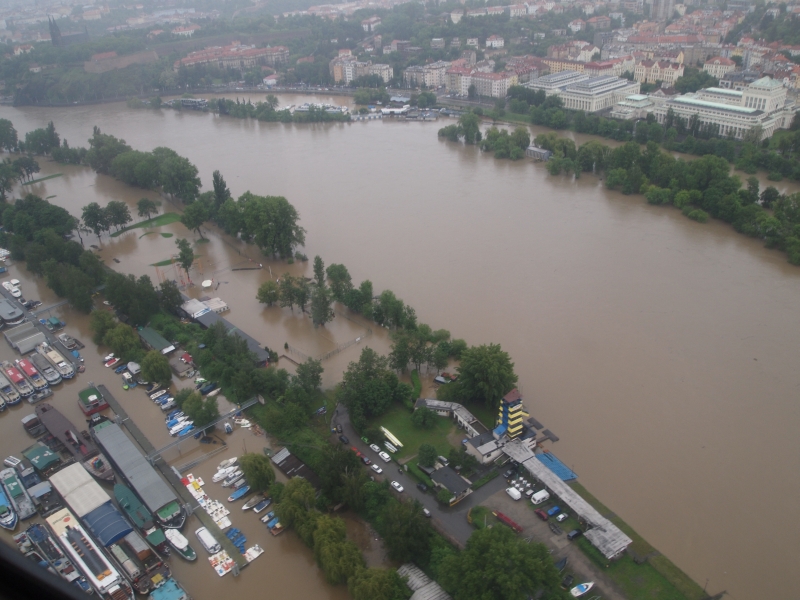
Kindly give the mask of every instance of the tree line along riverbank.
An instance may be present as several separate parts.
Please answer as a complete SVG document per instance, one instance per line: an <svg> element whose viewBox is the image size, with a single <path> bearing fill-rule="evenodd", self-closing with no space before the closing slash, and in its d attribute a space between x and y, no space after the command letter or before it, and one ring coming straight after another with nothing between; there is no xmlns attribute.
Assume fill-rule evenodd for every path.
<svg viewBox="0 0 800 600"><path fill-rule="evenodd" d="M710 154L688 161L674 158L654 141L647 141L644 150L638 141L631 140L614 149L594 139L578 146L571 140L554 133L539 134L534 141L537 146L553 153L545 165L550 174L580 177L583 172L604 176L606 187L627 194L640 194L652 205L672 205L686 216L702 224L712 217L730 224L738 232L764 241L766 247L783 251L791 264L800 265L800 193L782 195L771 185L762 191L758 180L751 176L743 183L739 175L731 175L729 162L723 157ZM495 158L521 158L527 129L519 128L510 135L491 128L484 139L481 133L479 116L473 112L462 116L457 125L450 125L439 130L438 135L454 142L461 141L467 144L480 144L483 151L493 151Z"/></svg>
<svg viewBox="0 0 800 600"><path fill-rule="evenodd" d="M330 287L332 296L378 323L393 329L393 348L390 357L372 357L365 355L348 369L347 385L343 385L345 395L329 397L328 402L338 400L347 404L356 416L360 409L364 418L361 430L373 440L379 441L374 425L389 407L403 407L410 419L409 403L414 394L410 387L400 381L395 372L407 369L410 363L418 369L425 363L437 368L448 359L460 358L462 366L471 363L501 365L503 373L507 373L498 386L478 393L475 388L470 388L468 370L463 370L460 384L447 387L452 398L466 403L483 401L487 398L498 398L517 382L508 355L499 350L485 347L467 348L463 341L450 339L449 331L435 330L418 322L415 311L387 289L375 299L369 281L355 287L344 265L330 265L326 270L321 259L314 261L315 284L322 280ZM321 427L311 416L321 400L316 393L301 392L286 371L279 369L256 370L249 368L238 369L220 356L239 356L227 351L218 356L216 352L209 357L202 373L222 382L225 393L234 399L244 399L254 389L269 399L267 405L255 412L264 411L257 420L266 429L274 433L278 439L289 442L293 450L320 473L337 473L327 467L321 454L329 448L327 427ZM145 276L132 282L130 277L120 276L111 287L118 287L121 292L107 291L115 297L113 303L126 313L134 313L134 306L126 307L126 298L137 307L150 307L151 313L135 316L135 323L150 323L170 339L176 339L197 351L203 338L196 338L170 314L164 303L172 294L168 288L155 289ZM431 547L431 557L439 557L441 563L432 562L427 568L456 593L460 578L456 575L447 575L443 554L460 555L438 538L433 536L428 542ZM85 153L96 150L105 164L113 165L117 158L133 151L124 148L124 141L100 137L106 135L96 131L99 141ZM352 480L332 478L326 502L342 500ZM381 509L373 514L378 531L391 537L392 531L381 523L395 522ZM236 202L226 195L224 181L215 181L213 198L225 197L224 202ZM24 239L23 252L41 244L47 252L49 245L34 235L32 240ZM111 344L126 344L130 337L121 335L108 339ZM384 398L386 389L391 391L391 404L375 403L376 399ZM344 580L348 581L358 570L358 560L346 561L355 571ZM200 193L186 208L203 202ZM364 502L371 507L372 497L365 492ZM13 228L17 220L15 215L10 231L13 236L20 235ZM460 563L454 562L452 573L459 573ZM287 292L283 300L290 303L293 296ZM516 547L501 540L503 549ZM70 248L81 247L76 242L66 243ZM383 491L374 490L378 498L386 495ZM350 468L347 459L341 458L341 463ZM332 525L334 539L341 541ZM186 171L187 162L177 161ZM489 575L501 575L487 573L487 582L493 581ZM244 359L235 363L247 364L249 360ZM528 573L530 577L549 577ZM473 354L482 360L471 361ZM347 557L347 549L339 549ZM492 360L480 358L487 354ZM461 597L471 597L465 591ZM61 252L68 258L70 252ZM400 535L397 540L407 539ZM110 283L106 275L106 286Z"/></svg>

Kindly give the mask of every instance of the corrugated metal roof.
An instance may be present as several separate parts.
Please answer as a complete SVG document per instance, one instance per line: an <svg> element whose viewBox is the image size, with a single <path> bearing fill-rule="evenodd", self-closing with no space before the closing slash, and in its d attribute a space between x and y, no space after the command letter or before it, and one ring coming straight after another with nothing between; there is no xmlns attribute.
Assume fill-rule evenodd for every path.
<svg viewBox="0 0 800 600"><path fill-rule="evenodd" d="M532 451L520 441L516 440L506 444L503 451L519 463L538 479L565 504L590 524L591 528L583 535L608 559L614 558L624 551L632 542L630 538L608 519L602 516L599 512L547 467L537 459Z"/></svg>
<svg viewBox="0 0 800 600"><path fill-rule="evenodd" d="M107 455L116 465L150 511L154 512L171 502L178 502L175 494L146 460L141 452L114 422L108 425L94 430L95 435Z"/></svg>
<svg viewBox="0 0 800 600"><path fill-rule="evenodd" d="M109 495L94 481L92 477L80 463L74 463L51 476L50 481L56 489L67 502L78 517L82 518L105 503L110 501Z"/></svg>

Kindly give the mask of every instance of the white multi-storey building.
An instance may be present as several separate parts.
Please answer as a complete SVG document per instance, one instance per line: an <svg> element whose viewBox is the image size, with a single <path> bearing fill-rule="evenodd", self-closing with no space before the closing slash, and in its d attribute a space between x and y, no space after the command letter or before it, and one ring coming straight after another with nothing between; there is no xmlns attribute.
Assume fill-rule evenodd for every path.
<svg viewBox="0 0 800 600"><path fill-rule="evenodd" d="M787 99L787 90L781 83L766 76L755 81L740 91L722 88L708 88L693 94L687 94L671 98L654 108L653 113L660 124L664 123L670 110L676 116L689 121L696 115L702 125L711 124L719 126L719 134L740 139L756 127L760 127L760 138L764 139L771 136L777 129L785 128L789 126L794 115L794 101Z"/></svg>

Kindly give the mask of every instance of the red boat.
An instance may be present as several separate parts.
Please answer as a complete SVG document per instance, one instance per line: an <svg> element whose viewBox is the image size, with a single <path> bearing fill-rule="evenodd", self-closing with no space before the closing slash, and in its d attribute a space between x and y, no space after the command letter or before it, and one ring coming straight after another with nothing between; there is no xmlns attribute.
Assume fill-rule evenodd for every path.
<svg viewBox="0 0 800 600"><path fill-rule="evenodd" d="M19 366L31 382L33 386L37 391L48 387L46 380L38 371L28 359L21 359L16 361L18 366Z"/></svg>
<svg viewBox="0 0 800 600"><path fill-rule="evenodd" d="M519 533L523 531L523 527L522 527L501 512L497 511L498 512L493 512L494 516L501 522L510 527L515 533Z"/></svg>

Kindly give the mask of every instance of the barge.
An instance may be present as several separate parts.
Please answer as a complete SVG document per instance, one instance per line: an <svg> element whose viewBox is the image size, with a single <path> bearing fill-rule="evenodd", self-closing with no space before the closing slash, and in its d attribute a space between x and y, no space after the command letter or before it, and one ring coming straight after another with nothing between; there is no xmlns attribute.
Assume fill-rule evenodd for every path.
<svg viewBox="0 0 800 600"><path fill-rule="evenodd" d="M48 432L61 442L69 453L92 475L98 479L109 482L113 481L115 476L108 459L104 456L86 431L80 432L74 426L63 414L48 403L43 403L35 408L37 416Z"/></svg>
<svg viewBox="0 0 800 600"><path fill-rule="evenodd" d="M75 516L67 509L63 509L46 519L57 539L72 561L83 573L92 586L104 600L135 600L132 589L78 522Z"/></svg>
<svg viewBox="0 0 800 600"><path fill-rule="evenodd" d="M186 519L186 512L171 487L167 485L151 464L147 461L141 452L125 434L117 424L103 417L95 416L90 423L90 433L120 474L125 482L136 494L147 508L156 518L157 523L163 527L181 529Z"/></svg>
<svg viewBox="0 0 800 600"><path fill-rule="evenodd" d="M30 360L45 379L50 386L57 385L62 381L62 377L55 369L51 363L41 354L37 352L30 353Z"/></svg>
<svg viewBox="0 0 800 600"><path fill-rule="evenodd" d="M92 415L110 407L102 394L93 382L89 382L89 386L78 393L79 401L79 405L81 409L86 416Z"/></svg>
<svg viewBox="0 0 800 600"><path fill-rule="evenodd" d="M37 352L43 355L53 366L63 379L72 379L75 375L75 371L74 367L70 362L66 361L60 353L46 343L43 343L36 347Z"/></svg>
<svg viewBox="0 0 800 600"><path fill-rule="evenodd" d="M165 536L165 532L156 525L153 516L141 502L130 488L121 483L117 483L114 487L114 496L118 504L123 510L129 518L145 537L147 541L159 551L166 555L170 554L167 543L168 538Z"/></svg>
<svg viewBox="0 0 800 600"><path fill-rule="evenodd" d="M121 539L108 547L109 553L112 558L131 581L136 592L140 594L146 594L164 584L171 576L170 569L161 558L139 535L136 531L132 531Z"/></svg>

